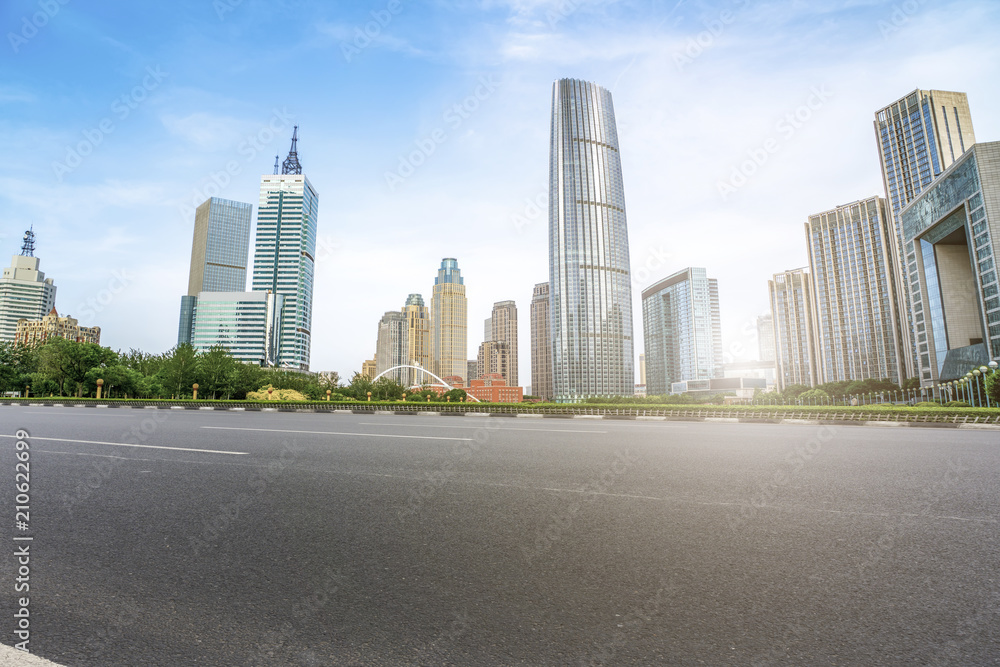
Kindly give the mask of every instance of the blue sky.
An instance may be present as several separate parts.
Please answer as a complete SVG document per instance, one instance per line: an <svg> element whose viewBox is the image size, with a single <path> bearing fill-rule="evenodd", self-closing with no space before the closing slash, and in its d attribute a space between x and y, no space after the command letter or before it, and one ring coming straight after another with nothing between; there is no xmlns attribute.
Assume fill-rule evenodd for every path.
<svg viewBox="0 0 1000 667"><path fill-rule="evenodd" d="M547 280L547 161L552 81L565 76L592 80L612 90L619 127L630 236L637 354L642 348L640 289L686 266L704 266L720 283L725 347L732 360L757 358L753 318L767 310L766 282L773 272L806 264L803 224L808 215L883 192L872 125L874 111L918 87L968 92L978 141L1000 140L1000 30L1000 4L990 2L869 1L713 2L561 0L389 0L342 2L211 0L150 3L9 0L0 7L4 36L0 54L0 257L18 253L22 230L34 224L42 270L56 281L58 311L102 328L103 344L161 353L175 344L180 296L186 291L194 207L209 194L256 204L259 180L288 149L292 123L300 125L300 161L321 198L311 367L349 375L374 353L377 322L384 311L401 308L408 293L419 292L428 300L441 257L457 257L466 280L469 303L469 357L474 357L493 302L513 298L519 306L522 383L530 378L529 309L532 284ZM749 178L733 178L733 170L755 155L759 164Z"/></svg>

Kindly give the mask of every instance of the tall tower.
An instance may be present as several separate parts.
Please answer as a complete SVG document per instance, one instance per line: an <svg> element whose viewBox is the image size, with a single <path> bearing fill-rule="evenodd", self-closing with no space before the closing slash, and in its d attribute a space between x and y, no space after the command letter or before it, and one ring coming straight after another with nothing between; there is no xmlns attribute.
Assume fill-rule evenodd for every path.
<svg viewBox="0 0 1000 667"><path fill-rule="evenodd" d="M290 151L282 167L282 174L261 176L252 285L252 291L270 291L284 296L284 308L281 316L279 366L304 370L309 370L316 237L317 233L318 195L303 172L297 154L297 126L295 127Z"/></svg>
<svg viewBox="0 0 1000 667"><path fill-rule="evenodd" d="M404 311L387 311L380 320L377 339L376 364L376 375L395 367L408 364L407 355L407 318ZM411 369L398 368L385 376L407 386Z"/></svg>
<svg viewBox="0 0 1000 667"><path fill-rule="evenodd" d="M192 342L192 329L197 296L201 292L243 292L246 288L246 274L249 257L249 242L252 208L251 204L211 197L196 209L188 290L186 295L182 297L178 335L178 344Z"/></svg>
<svg viewBox="0 0 1000 667"><path fill-rule="evenodd" d="M504 378L509 386L519 386L518 375L517 312L516 304L513 300L495 302L490 320L491 335L488 340L506 346L508 363Z"/></svg>
<svg viewBox="0 0 1000 667"><path fill-rule="evenodd" d="M905 376L899 362L904 356L894 295L899 292L892 269L894 248L892 223L887 214L885 199L872 197L811 216L805 226L808 247L817 352L817 383L851 380L889 379L901 384Z"/></svg>
<svg viewBox="0 0 1000 667"><path fill-rule="evenodd" d="M550 296L549 285L547 282L534 285L530 309L531 331L531 393L544 399L549 399L553 397L552 374L552 351L550 331Z"/></svg>
<svg viewBox="0 0 1000 667"><path fill-rule="evenodd" d="M467 344L467 301L464 284L456 258L443 258L434 284L431 302L431 334L433 361L433 372L443 378L450 376L466 378L468 371Z"/></svg>
<svg viewBox="0 0 1000 667"><path fill-rule="evenodd" d="M814 320L809 268L802 268L775 274L768 284L776 347L776 382L779 392L794 384L815 386L817 375Z"/></svg>
<svg viewBox="0 0 1000 667"><path fill-rule="evenodd" d="M912 242L906 242L900 212L976 142L966 93L918 89L876 112L874 123L885 190L893 223L893 266L896 309L899 315L896 327L904 352L902 363L905 377L914 377L917 372L917 355L927 355L929 342L925 333L919 325L924 317L922 301L918 295L912 295L907 286L918 281L916 249ZM930 373L924 373L921 380L930 381Z"/></svg>
<svg viewBox="0 0 1000 667"><path fill-rule="evenodd" d="M17 333L17 323L19 319L39 320L55 308L56 287L51 278L45 278L45 274L38 270L40 261L34 254L34 245L35 235L30 228L24 236L20 255L13 256L10 267L4 268L0 280L0 341L14 341Z"/></svg>
<svg viewBox="0 0 1000 667"><path fill-rule="evenodd" d="M549 211L549 271L554 397L559 402L575 402L590 396L630 396L634 394L634 363L629 252L625 203L617 132L611 92L595 84L569 78L554 82L551 125Z"/></svg>
<svg viewBox="0 0 1000 667"><path fill-rule="evenodd" d="M431 370L430 340L431 336L430 325L430 315L421 294L409 294L402 311L406 321L406 364L419 366ZM406 369L406 386L427 382L429 378L424 373L411 369Z"/></svg>

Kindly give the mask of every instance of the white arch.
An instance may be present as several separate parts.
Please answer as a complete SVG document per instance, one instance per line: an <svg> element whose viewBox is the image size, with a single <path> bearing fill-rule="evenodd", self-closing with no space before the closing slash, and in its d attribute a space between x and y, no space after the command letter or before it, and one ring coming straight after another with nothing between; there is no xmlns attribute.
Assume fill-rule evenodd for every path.
<svg viewBox="0 0 1000 667"><path fill-rule="evenodd" d="M395 370L405 368L409 368L421 371L438 381L439 384L429 386L438 386L449 389L456 389L441 378L421 366L411 365L399 365L388 369L377 375L372 381L373 383L385 375ZM479 399L474 396L467 391L463 389L466 393L467 397L479 403Z"/></svg>

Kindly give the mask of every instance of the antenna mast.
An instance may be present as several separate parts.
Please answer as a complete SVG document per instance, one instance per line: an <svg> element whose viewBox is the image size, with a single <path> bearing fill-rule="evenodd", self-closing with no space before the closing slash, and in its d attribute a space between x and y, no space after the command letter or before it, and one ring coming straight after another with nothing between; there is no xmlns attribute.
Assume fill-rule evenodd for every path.
<svg viewBox="0 0 1000 667"><path fill-rule="evenodd" d="M34 257L34 246L35 236L33 232L33 225L24 234L21 252L21 256Z"/></svg>
<svg viewBox="0 0 1000 667"><path fill-rule="evenodd" d="M291 142L291 147L288 156L282 164L282 174L302 174L302 168L297 155L297 124L293 130L293 136Z"/></svg>

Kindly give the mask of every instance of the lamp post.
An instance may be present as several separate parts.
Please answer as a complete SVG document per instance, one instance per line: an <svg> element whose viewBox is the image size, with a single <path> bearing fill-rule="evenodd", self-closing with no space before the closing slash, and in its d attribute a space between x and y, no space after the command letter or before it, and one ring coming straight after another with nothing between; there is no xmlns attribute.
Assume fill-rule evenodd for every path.
<svg viewBox="0 0 1000 667"><path fill-rule="evenodd" d="M965 382L964 384L965 400L971 405L975 405L975 401L972 394L972 387L971 383L973 377L971 372L967 372L967 373L964 377Z"/></svg>
<svg viewBox="0 0 1000 667"><path fill-rule="evenodd" d="M977 368L972 371L974 377L974 381L978 406L978 407L982 407L982 396L979 385L979 379L981 375L981 371Z"/></svg>

